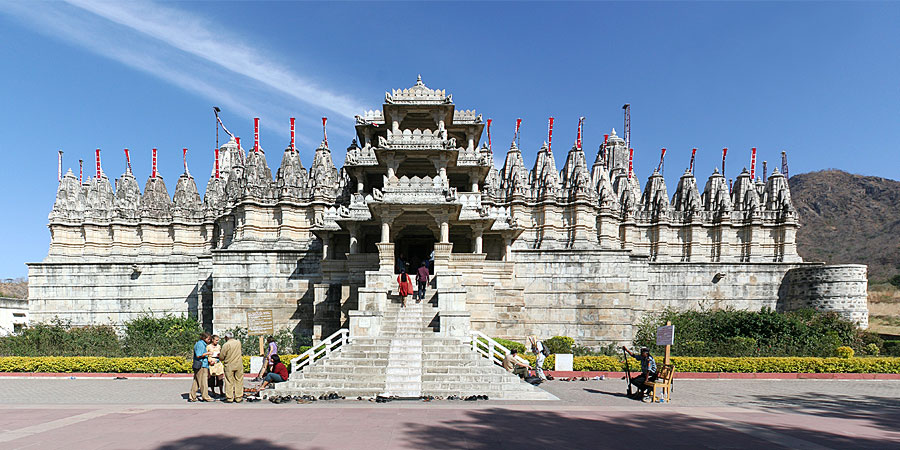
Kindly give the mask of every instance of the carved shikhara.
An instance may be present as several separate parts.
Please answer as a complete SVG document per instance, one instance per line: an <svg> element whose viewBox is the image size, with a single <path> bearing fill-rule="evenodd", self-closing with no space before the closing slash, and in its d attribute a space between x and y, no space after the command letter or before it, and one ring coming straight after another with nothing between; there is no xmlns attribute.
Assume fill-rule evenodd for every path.
<svg viewBox="0 0 900 450"><path fill-rule="evenodd" d="M451 244L453 254L445 269L472 275L460 278L473 313L472 326L503 338L529 332L577 335L589 344L608 339L625 342L639 314L665 307L689 308L705 301L747 308L812 306L839 311L864 326L868 320L858 283L865 280L865 267L836 270L802 261L795 245L799 225L786 178L777 171L754 181L745 168L731 185L717 169L708 177L701 193L694 174L685 170L670 197L663 175L655 170L642 186L629 166L626 144L613 130L590 165L582 147L568 149L561 171L548 144L541 145L530 171L516 142L512 142L498 171L491 148L480 142L486 123L474 110L456 110L450 94L426 87L420 78L413 87L386 93L383 108L356 116L356 135L339 170L324 140L314 151L308 171L297 148L286 148L274 178L262 148L246 151L233 139L219 147L219 178L213 170L202 198L192 177L187 171L178 178L172 198L161 175L147 178L142 192L130 169L112 184L103 172L82 184L70 170L61 180L49 220L51 241L47 259L30 265L33 320L70 315L78 322L121 321L144 311L197 313L208 326L220 329L239 324L245 309L272 306L280 325L314 335L344 323L357 301L357 289L373 289L365 275L394 256L377 254L376 243L393 243L408 226L434 236L436 244ZM818 299L815 283L852 283L840 301ZM794 269L802 269L804 289L785 287ZM142 278L155 280L153 295L131 287ZM687 290L681 303L665 291L673 282ZM742 284L761 284L745 304ZM577 272L569 281L551 276L555 270ZM91 274L103 274L103 285L90 286ZM313 305L335 302L324 316ZM724 282L709 283L718 273L732 273ZM556 299L549 311L541 305L545 298ZM585 267L566 265L573 261L589 262ZM571 292L547 294L560 287ZM840 281L827 278L840 272Z"/></svg>

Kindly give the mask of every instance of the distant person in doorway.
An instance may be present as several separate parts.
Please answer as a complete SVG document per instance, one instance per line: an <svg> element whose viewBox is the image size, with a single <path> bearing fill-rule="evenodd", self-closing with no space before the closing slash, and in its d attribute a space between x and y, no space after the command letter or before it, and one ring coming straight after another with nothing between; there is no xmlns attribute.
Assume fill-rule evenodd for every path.
<svg viewBox="0 0 900 450"><path fill-rule="evenodd" d="M404 307L406 306L406 297L413 294L413 289L412 282L405 270L401 270L401 272L397 279L399 286L399 295L401 298L401 306Z"/></svg>
<svg viewBox="0 0 900 450"><path fill-rule="evenodd" d="M422 261L417 271L416 277L417 287L417 292L413 294L417 303L424 300L425 297L426 287L430 279L430 272L427 266L427 261Z"/></svg>
<svg viewBox="0 0 900 450"><path fill-rule="evenodd" d="M395 269L397 273L403 273L407 271L407 264L406 260L405 255L401 253L397 259L396 263L396 267Z"/></svg>
<svg viewBox="0 0 900 450"><path fill-rule="evenodd" d="M502 363L504 368L523 379L528 375L529 365L519 360L516 349L511 349L509 354L506 355Z"/></svg>
<svg viewBox="0 0 900 450"><path fill-rule="evenodd" d="M535 375L538 376L542 381L547 379L542 369L543 364L546 358L550 353L546 346L533 335L528 337L528 341L530 345L532 353L536 354Z"/></svg>
<svg viewBox="0 0 900 450"><path fill-rule="evenodd" d="M654 358L651 356L648 348L642 347L637 357L623 345L623 349L632 357L641 362L641 374L632 378L631 383L638 389L632 396L632 398L642 400L649 389L649 388L643 384L647 381L655 381L657 377L657 367Z"/></svg>
<svg viewBox="0 0 900 450"><path fill-rule="evenodd" d="M209 353L208 359L209 367L209 386L214 394L215 392L215 388L218 387L219 389L220 398L224 396L224 366L218 358L221 348L219 344L219 336L213 335L210 342L206 348Z"/></svg>
<svg viewBox="0 0 900 450"><path fill-rule="evenodd" d="M281 361L281 360L278 354L272 356L273 363L265 377L259 389L261 390L266 388L271 384L273 384L286 381L289 376L285 365Z"/></svg>
<svg viewBox="0 0 900 450"><path fill-rule="evenodd" d="M265 350L263 355L264 357L264 362L258 374L252 381L260 381L265 374L268 368L272 363L272 356L278 353L278 347L273 336L268 336Z"/></svg>
<svg viewBox="0 0 900 450"><path fill-rule="evenodd" d="M198 388L201 393L201 401L213 401L208 392L208 384L209 368L208 357L210 353L207 349L207 345L211 342L211 337L207 332L201 333L198 341L194 345L192 362L193 378L191 389L188 398L188 402L196 402Z"/></svg>
<svg viewBox="0 0 900 450"><path fill-rule="evenodd" d="M229 331L224 334L226 342L222 346L219 358L224 365L225 381L225 389L226 403L242 403L243 391L244 368L243 364L241 342L233 337L233 333Z"/></svg>

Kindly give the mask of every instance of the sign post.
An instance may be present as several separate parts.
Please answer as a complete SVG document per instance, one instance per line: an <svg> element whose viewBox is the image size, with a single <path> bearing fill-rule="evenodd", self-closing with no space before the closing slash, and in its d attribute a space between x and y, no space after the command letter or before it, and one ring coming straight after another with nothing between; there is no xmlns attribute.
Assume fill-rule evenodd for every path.
<svg viewBox="0 0 900 450"><path fill-rule="evenodd" d="M273 310L268 310L259 310L247 311L248 332L248 336L259 335L259 341L260 355L264 355L264 336L274 334Z"/></svg>
<svg viewBox="0 0 900 450"><path fill-rule="evenodd" d="M665 352L664 365L670 365L670 348L674 343L674 325L671 324L671 321L667 321L666 326L658 327L656 337L656 345L665 345Z"/></svg>

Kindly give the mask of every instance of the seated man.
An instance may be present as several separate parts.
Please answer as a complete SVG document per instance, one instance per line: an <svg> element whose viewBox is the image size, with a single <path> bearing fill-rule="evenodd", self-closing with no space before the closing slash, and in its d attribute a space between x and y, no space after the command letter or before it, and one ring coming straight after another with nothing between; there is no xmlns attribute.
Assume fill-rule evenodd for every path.
<svg viewBox="0 0 900 450"><path fill-rule="evenodd" d="M631 378L631 384L635 386L638 390L631 397L635 399L643 399L649 388L643 384L647 381L655 381L657 377L657 369L655 361L649 352L649 348L642 347L640 351L640 355L636 356L623 345L623 349L632 357L641 362L641 374Z"/></svg>
<svg viewBox="0 0 900 450"><path fill-rule="evenodd" d="M529 365L520 361L517 356L517 349L511 349L509 354L506 355L503 361L503 368L513 373L524 379L528 375Z"/></svg>

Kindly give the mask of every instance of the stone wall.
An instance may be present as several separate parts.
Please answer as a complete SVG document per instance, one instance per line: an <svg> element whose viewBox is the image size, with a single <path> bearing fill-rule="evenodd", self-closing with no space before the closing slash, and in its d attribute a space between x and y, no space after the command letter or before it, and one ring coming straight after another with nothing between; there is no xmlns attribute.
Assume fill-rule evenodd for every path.
<svg viewBox="0 0 900 450"><path fill-rule="evenodd" d="M787 295L782 309L791 310L806 308L811 308L828 311L835 311L845 318L856 322L863 328L868 328L867 289L867 267L863 265L816 265L796 268L788 272L786 277Z"/></svg>
<svg viewBox="0 0 900 450"><path fill-rule="evenodd" d="M278 250L259 251L249 250L215 250L212 257L213 329L216 334L237 326L247 328L247 312L258 309L269 309L273 311L274 327L276 331L287 328L300 335L312 335L314 328L313 321L317 314L320 320L325 320L327 314L314 308L315 285L321 278L321 254L317 252Z"/></svg>
<svg viewBox="0 0 900 450"><path fill-rule="evenodd" d="M126 262L93 261L41 263L29 263L29 310L31 323L46 322L56 317L71 321L72 325L109 324L119 325L128 320L147 313L158 315L167 314L198 316L198 264L196 258L169 257L167 261L150 261L130 260Z"/></svg>
<svg viewBox="0 0 900 450"><path fill-rule="evenodd" d="M632 257L625 251L558 250L514 250L513 255L514 278L502 283L493 280L494 289L464 280L463 284L467 287L467 302L472 314L472 328L493 336L521 341L530 333L546 338L558 335L571 336L584 345L591 345L631 343L634 312L633 297L646 291L646 280L641 277L632 278Z"/></svg>

